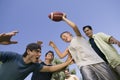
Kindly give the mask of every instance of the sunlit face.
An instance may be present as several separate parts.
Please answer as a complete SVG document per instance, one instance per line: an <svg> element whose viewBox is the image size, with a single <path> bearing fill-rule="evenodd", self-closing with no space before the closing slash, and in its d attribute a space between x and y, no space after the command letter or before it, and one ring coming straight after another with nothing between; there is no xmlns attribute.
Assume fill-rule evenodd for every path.
<svg viewBox="0 0 120 80"><path fill-rule="evenodd" d="M90 38L92 37L93 33L94 32L90 29L86 27L84 30L84 32L86 35L87 36Z"/></svg>
<svg viewBox="0 0 120 80"><path fill-rule="evenodd" d="M69 33L63 33L61 38L63 38L61 39L65 42L69 42L67 43L71 42L72 38L71 34Z"/></svg>
<svg viewBox="0 0 120 80"><path fill-rule="evenodd" d="M37 50L31 50L33 51L28 50L28 55L29 59L32 63L36 63L39 62L39 59L41 55L41 50L39 49L35 49Z"/></svg>
<svg viewBox="0 0 120 80"><path fill-rule="evenodd" d="M46 56L45 58L48 60L52 60L51 61L54 59L54 55L53 54L49 52Z"/></svg>

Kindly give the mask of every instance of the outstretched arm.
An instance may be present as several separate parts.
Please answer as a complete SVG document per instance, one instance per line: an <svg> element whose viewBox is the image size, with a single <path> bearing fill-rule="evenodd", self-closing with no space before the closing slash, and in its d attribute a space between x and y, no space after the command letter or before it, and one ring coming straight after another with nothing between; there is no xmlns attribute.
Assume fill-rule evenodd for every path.
<svg viewBox="0 0 120 80"><path fill-rule="evenodd" d="M12 44L16 44L18 42L16 41L11 41L12 36L14 36L19 32L17 31L11 31L13 32L4 33L0 34L0 44L5 45Z"/></svg>
<svg viewBox="0 0 120 80"><path fill-rule="evenodd" d="M52 72L59 71L66 67L71 63L72 59L68 58L67 58L66 62L56 65L52 66L43 66L42 70L39 71L41 72Z"/></svg>
<svg viewBox="0 0 120 80"><path fill-rule="evenodd" d="M64 21L73 29L77 36L82 36L76 24L66 18L66 15L65 15L62 17L63 21Z"/></svg>
<svg viewBox="0 0 120 80"><path fill-rule="evenodd" d="M117 44L120 48L120 41L119 41L113 37L111 36L109 40L110 43L113 44Z"/></svg>
<svg viewBox="0 0 120 80"><path fill-rule="evenodd" d="M53 41L51 41L50 40L49 44L55 51L60 58L63 58L68 55L68 49L66 49L62 54Z"/></svg>

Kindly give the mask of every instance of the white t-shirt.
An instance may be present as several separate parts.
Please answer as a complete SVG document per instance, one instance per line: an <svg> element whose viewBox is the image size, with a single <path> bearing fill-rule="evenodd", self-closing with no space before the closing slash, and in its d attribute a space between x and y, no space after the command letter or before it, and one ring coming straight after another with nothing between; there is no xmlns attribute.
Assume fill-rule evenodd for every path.
<svg viewBox="0 0 120 80"><path fill-rule="evenodd" d="M82 37L76 36L78 37L73 37L73 38L71 42L69 47L68 48L72 56L75 61L75 62L79 68L83 66L94 64L95 64L99 63L104 62L97 54L92 48L88 42L87 40L86 40Z"/></svg>

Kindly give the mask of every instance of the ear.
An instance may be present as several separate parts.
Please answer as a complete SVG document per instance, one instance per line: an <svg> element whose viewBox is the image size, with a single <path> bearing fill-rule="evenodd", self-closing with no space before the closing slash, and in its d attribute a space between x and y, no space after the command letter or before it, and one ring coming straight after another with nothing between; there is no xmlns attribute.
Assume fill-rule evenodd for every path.
<svg viewBox="0 0 120 80"><path fill-rule="evenodd" d="M31 51L30 49L27 49L27 54L29 55Z"/></svg>

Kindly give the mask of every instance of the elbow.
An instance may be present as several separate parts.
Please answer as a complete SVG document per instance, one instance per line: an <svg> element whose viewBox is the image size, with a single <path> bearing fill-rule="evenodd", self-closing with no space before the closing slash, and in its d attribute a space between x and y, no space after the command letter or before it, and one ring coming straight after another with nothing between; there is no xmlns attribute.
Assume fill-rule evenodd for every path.
<svg viewBox="0 0 120 80"><path fill-rule="evenodd" d="M60 59L63 59L63 57L60 57Z"/></svg>
<svg viewBox="0 0 120 80"><path fill-rule="evenodd" d="M62 59L66 56L59 56L60 59Z"/></svg>

